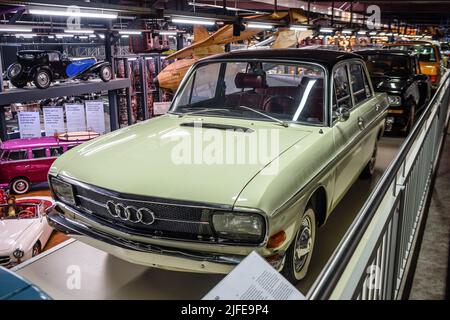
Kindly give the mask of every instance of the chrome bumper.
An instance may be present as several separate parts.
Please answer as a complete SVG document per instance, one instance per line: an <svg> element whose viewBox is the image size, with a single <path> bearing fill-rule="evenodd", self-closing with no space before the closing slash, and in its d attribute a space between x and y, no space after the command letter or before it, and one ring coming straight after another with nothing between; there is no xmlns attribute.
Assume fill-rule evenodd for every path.
<svg viewBox="0 0 450 320"><path fill-rule="evenodd" d="M82 215L72 208L58 202L47 210L47 218L48 222L53 228L79 240L127 261L134 263L165 269L182 271L208 273L221 273L225 274L229 272L246 257L245 256L216 254L211 253L183 250L124 239L98 230L78 221L67 218L64 214L66 212L76 215Z"/></svg>

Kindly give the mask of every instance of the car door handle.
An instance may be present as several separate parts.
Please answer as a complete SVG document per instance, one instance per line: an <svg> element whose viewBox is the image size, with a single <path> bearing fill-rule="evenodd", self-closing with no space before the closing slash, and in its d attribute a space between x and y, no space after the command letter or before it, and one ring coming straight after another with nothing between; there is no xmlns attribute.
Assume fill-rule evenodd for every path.
<svg viewBox="0 0 450 320"><path fill-rule="evenodd" d="M364 130L365 128L365 121L362 117L358 117L358 125L360 129L360 130Z"/></svg>

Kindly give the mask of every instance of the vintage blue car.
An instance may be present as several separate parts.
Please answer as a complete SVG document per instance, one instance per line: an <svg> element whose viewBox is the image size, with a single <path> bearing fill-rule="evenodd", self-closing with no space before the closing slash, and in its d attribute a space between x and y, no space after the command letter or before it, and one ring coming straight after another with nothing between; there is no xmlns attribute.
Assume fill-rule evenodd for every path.
<svg viewBox="0 0 450 320"><path fill-rule="evenodd" d="M112 76L112 69L110 63L106 61L98 61L94 58L77 59L70 59L64 54L58 51L48 50L22 50L17 53L17 61L8 67L7 72L7 77L16 88L24 88L29 82L33 82L36 87L40 89L45 89L49 87L51 83L57 80L72 79L88 80L92 75L98 75L103 81L107 82L111 80Z"/></svg>
<svg viewBox="0 0 450 320"><path fill-rule="evenodd" d="M0 266L0 300L52 300L49 296L41 290L16 274Z"/></svg>

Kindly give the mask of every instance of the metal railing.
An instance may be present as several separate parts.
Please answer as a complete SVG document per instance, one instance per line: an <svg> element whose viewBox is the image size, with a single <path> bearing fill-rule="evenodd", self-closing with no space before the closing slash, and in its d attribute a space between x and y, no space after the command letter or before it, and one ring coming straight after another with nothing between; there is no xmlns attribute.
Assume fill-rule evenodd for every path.
<svg viewBox="0 0 450 320"><path fill-rule="evenodd" d="M440 87L405 141L396 157L389 166L334 252L332 256L306 296L310 299L352 299L365 300L388 299L401 299L403 293L414 249L429 195L432 180L437 164L449 116L450 82L450 72L446 72Z"/></svg>

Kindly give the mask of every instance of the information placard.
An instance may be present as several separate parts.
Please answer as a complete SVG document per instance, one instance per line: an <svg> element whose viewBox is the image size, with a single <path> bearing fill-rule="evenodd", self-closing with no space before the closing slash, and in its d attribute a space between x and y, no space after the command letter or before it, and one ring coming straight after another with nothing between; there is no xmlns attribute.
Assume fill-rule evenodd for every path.
<svg viewBox="0 0 450 320"><path fill-rule="evenodd" d="M203 300L305 300L305 296L302 294L264 259L256 252L252 252L204 297Z"/></svg>
<svg viewBox="0 0 450 320"><path fill-rule="evenodd" d="M48 136L53 136L56 134L65 132L64 117L63 107L43 107L45 135Z"/></svg>
<svg viewBox="0 0 450 320"><path fill-rule="evenodd" d="M83 104L65 104L66 115L67 121L67 131L70 132L82 132L86 131L86 123L85 108Z"/></svg>
<svg viewBox="0 0 450 320"><path fill-rule="evenodd" d="M86 109L87 129L96 132L100 134L104 134L106 132L105 125L104 109L104 105L102 101L86 101L85 103Z"/></svg>
<svg viewBox="0 0 450 320"><path fill-rule="evenodd" d="M41 132L40 117L39 112L32 112L24 111L22 112L18 112L18 118L20 134L20 138L30 138L41 137Z"/></svg>

